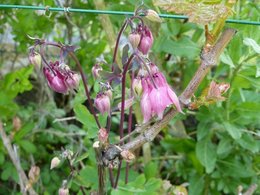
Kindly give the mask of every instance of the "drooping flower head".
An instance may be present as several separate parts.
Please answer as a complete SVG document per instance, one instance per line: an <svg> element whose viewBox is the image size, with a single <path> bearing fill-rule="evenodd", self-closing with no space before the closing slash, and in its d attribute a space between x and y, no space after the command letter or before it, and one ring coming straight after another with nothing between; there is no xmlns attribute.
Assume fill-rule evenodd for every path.
<svg viewBox="0 0 260 195"><path fill-rule="evenodd" d="M79 84L80 78L78 74L70 70L70 69L67 65L61 64L57 61L54 63L50 62L48 66L43 67L43 71L44 75L47 80L49 87L55 91L59 93L66 93L70 90L76 89L77 88Z"/></svg>
<svg viewBox="0 0 260 195"><path fill-rule="evenodd" d="M141 39L139 44L138 47L139 51L143 53L144 55L148 54L148 53L152 46L153 42L153 38L152 34L150 30L147 26L143 26L139 25L137 30L140 35L141 35Z"/></svg>
<svg viewBox="0 0 260 195"><path fill-rule="evenodd" d="M96 107L100 112L102 114L106 113L110 113L110 99L109 95L103 92L99 92L101 93L98 93L95 99L94 103Z"/></svg>
<svg viewBox="0 0 260 195"><path fill-rule="evenodd" d="M151 64L150 69L152 79L148 76L150 75L145 76L142 80L143 93L141 99L141 108L143 116L145 122L149 121L152 117L156 115L159 119L162 119L164 111L168 106L173 105L175 106L178 112L182 112L180 104L177 96L168 84L165 77L164 76L159 70L157 66L153 64Z"/></svg>

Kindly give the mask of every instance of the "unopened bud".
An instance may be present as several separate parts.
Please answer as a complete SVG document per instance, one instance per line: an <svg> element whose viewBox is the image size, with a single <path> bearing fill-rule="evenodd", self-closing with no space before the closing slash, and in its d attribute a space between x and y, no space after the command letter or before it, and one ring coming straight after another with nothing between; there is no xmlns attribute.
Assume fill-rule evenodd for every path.
<svg viewBox="0 0 260 195"><path fill-rule="evenodd" d="M59 191L59 195L69 195L69 191L68 188L60 188Z"/></svg>
<svg viewBox="0 0 260 195"><path fill-rule="evenodd" d="M38 179L40 174L40 168L37 166L32 166L29 172L28 176L31 182L33 183L37 182Z"/></svg>
<svg viewBox="0 0 260 195"><path fill-rule="evenodd" d="M41 55L40 54L34 51L31 51L29 55L29 60L31 64L32 64L36 67L40 68L41 66L41 60L42 62Z"/></svg>
<svg viewBox="0 0 260 195"><path fill-rule="evenodd" d="M21 119L17 116L16 115L13 119L13 125L14 131L17 131L21 129L22 124L21 123Z"/></svg>
<svg viewBox="0 0 260 195"><path fill-rule="evenodd" d="M60 164L60 159L58 157L54 157L51 161L51 164L50 169L52 169L56 167Z"/></svg>
<svg viewBox="0 0 260 195"><path fill-rule="evenodd" d="M136 49L137 48L139 44L141 39L141 35L137 33L131 33L128 38L129 41L134 49Z"/></svg>
<svg viewBox="0 0 260 195"><path fill-rule="evenodd" d="M134 93L138 96L142 96L141 95L143 91L141 80L141 78L135 78L133 81L132 85Z"/></svg>
<svg viewBox="0 0 260 195"><path fill-rule="evenodd" d="M144 55L148 54L149 51L153 44L153 38L152 34L150 30L147 26L143 26L145 27L141 30L142 35L141 40L138 46L139 51L143 53Z"/></svg>
<svg viewBox="0 0 260 195"><path fill-rule="evenodd" d="M127 162L130 162L134 160L135 159L135 155L131 152L128 150L123 150L120 154L123 159Z"/></svg>
<svg viewBox="0 0 260 195"><path fill-rule="evenodd" d="M102 143L106 143L108 140L108 134L106 129L104 128L100 128L98 134L98 140Z"/></svg>
<svg viewBox="0 0 260 195"><path fill-rule="evenodd" d="M95 64L92 68L92 74L95 79L99 78L100 77L99 72L103 70L101 66L99 64Z"/></svg>
<svg viewBox="0 0 260 195"><path fill-rule="evenodd" d="M158 13L153 10L149 9L148 11L147 9L146 16L145 17L149 20L153 22L157 22L161 23L162 21L163 20L159 17Z"/></svg>
<svg viewBox="0 0 260 195"><path fill-rule="evenodd" d="M99 93L96 98L94 102L94 103L96 107L100 112L102 114L107 113L105 112L110 113L110 100L109 96L103 93Z"/></svg>

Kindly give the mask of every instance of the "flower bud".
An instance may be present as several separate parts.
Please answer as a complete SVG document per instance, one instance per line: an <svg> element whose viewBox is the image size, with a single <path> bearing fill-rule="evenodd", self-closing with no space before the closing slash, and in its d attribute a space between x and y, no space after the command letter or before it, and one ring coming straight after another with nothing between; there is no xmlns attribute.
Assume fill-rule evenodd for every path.
<svg viewBox="0 0 260 195"><path fill-rule="evenodd" d="M13 123L14 132L15 131L19 131L21 128L22 124L21 119L17 116L16 115L13 119L12 123Z"/></svg>
<svg viewBox="0 0 260 195"><path fill-rule="evenodd" d="M92 68L92 74L95 79L99 78L100 77L99 72L103 70L101 66L99 64L95 64Z"/></svg>
<svg viewBox="0 0 260 195"><path fill-rule="evenodd" d="M150 10L147 10L145 18L146 18L151 21L153 22L157 22L161 23L162 21L162 20L157 13L157 12L154 11L154 10L148 9Z"/></svg>
<svg viewBox="0 0 260 195"><path fill-rule="evenodd" d="M130 162L134 160L135 159L135 155L131 152L128 150L123 150L120 154L123 159L127 162Z"/></svg>
<svg viewBox="0 0 260 195"><path fill-rule="evenodd" d="M137 96L141 96L143 90L141 80L140 78L136 78L133 80L132 87L134 92Z"/></svg>
<svg viewBox="0 0 260 195"><path fill-rule="evenodd" d="M143 53L145 55L147 54L152 46L153 42L153 38L152 34L150 30L147 26L143 26L145 27L143 28L141 33L142 33L141 41L140 42L138 46L139 51Z"/></svg>
<svg viewBox="0 0 260 195"><path fill-rule="evenodd" d="M102 143L104 144L105 143L108 141L108 134L106 129L105 128L101 128L100 130L99 128L98 136L98 140Z"/></svg>
<svg viewBox="0 0 260 195"><path fill-rule="evenodd" d="M106 113L104 112L110 113L110 100L109 96L103 93L99 93L96 98L94 102L94 103L96 107L100 112L102 114Z"/></svg>
<svg viewBox="0 0 260 195"><path fill-rule="evenodd" d="M40 54L34 51L31 51L29 55L29 60L31 64L32 64L36 67L40 68L41 66L41 60L42 62L41 55Z"/></svg>
<svg viewBox="0 0 260 195"><path fill-rule="evenodd" d="M136 49L137 48L139 44L141 39L141 35L135 32L136 33L131 33L128 37L128 39L134 49Z"/></svg>
<svg viewBox="0 0 260 195"><path fill-rule="evenodd" d="M60 159L58 157L54 157L51 161L51 164L50 169L52 169L56 167L60 164Z"/></svg>
<svg viewBox="0 0 260 195"><path fill-rule="evenodd" d="M69 195L69 191L68 188L60 188L58 193L60 194L58 195Z"/></svg>
<svg viewBox="0 0 260 195"><path fill-rule="evenodd" d="M28 176L31 182L33 183L37 182L38 179L40 174L40 168L37 166L32 166L29 172Z"/></svg>

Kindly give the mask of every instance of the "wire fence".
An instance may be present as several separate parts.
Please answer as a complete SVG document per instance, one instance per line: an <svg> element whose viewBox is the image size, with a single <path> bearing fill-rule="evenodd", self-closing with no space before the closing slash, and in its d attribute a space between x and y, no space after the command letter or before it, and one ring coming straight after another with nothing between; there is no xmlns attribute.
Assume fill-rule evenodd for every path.
<svg viewBox="0 0 260 195"><path fill-rule="evenodd" d="M60 12L70 12L81 13L96 14L100 14L119 15L127 15L131 16L134 15L134 12L117 11L101 10L97 10L81 9L66 7L61 8L61 7L37 6L17 5L10 5L0 4L0 9L20 9L39 10L47 11ZM228 19L227 18L226 23L231 23L249 25L260 25L260 21L239 20L234 19ZM159 14L159 16L163 18L180 19L188 19L188 16L183 15L163 14Z"/></svg>

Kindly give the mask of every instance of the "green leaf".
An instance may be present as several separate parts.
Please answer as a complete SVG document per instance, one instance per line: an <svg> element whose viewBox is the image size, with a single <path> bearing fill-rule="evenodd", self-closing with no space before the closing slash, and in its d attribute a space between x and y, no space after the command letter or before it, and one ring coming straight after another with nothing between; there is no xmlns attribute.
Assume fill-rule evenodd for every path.
<svg viewBox="0 0 260 195"><path fill-rule="evenodd" d="M206 172L209 173L210 173L214 170L217 158L216 149L215 144L214 146L209 138L210 137L207 137L197 142L196 147L196 155L199 160L204 167L206 168Z"/></svg>
<svg viewBox="0 0 260 195"><path fill-rule="evenodd" d="M15 132L14 139L15 141L19 141L21 139L26 135L31 132L35 125L34 123L28 122L30 123L26 123L16 134Z"/></svg>
<svg viewBox="0 0 260 195"><path fill-rule="evenodd" d="M160 179L154 178L150 178L145 184L145 188L147 191L148 192L156 192L154 191L159 190L162 184L162 181Z"/></svg>
<svg viewBox="0 0 260 195"><path fill-rule="evenodd" d="M217 148L217 154L220 155L226 154L230 152L233 147L232 145L231 138L227 136L225 137L223 137L220 141Z"/></svg>
<svg viewBox="0 0 260 195"><path fill-rule="evenodd" d="M146 179L149 179L156 176L158 172L158 167L156 163L154 162L149 162L149 163L145 165L144 170L144 172Z"/></svg>
<svg viewBox="0 0 260 195"><path fill-rule="evenodd" d="M90 153L86 152L85 153L78 157L77 156L76 160L72 163L75 164L87 158L88 158L89 154Z"/></svg>
<svg viewBox="0 0 260 195"><path fill-rule="evenodd" d="M237 140L237 141L241 147L242 147L249 150L250 151L254 153L257 153L259 150L258 143L257 145L258 140L255 140L252 135L245 133L244 133L241 138Z"/></svg>
<svg viewBox="0 0 260 195"><path fill-rule="evenodd" d="M225 129L230 135L233 139L239 139L241 137L242 133L242 132L241 128L230 123L226 122L224 122L223 125Z"/></svg>
<svg viewBox="0 0 260 195"><path fill-rule="evenodd" d="M199 49L198 45L193 42L187 37L183 37L180 39L176 41L174 41L168 37L162 37L158 39L155 44L156 44L158 48L157 49L158 51L162 51L174 55L180 56L184 56L188 58L194 58L198 56L200 52L200 47Z"/></svg>
<svg viewBox="0 0 260 195"><path fill-rule="evenodd" d="M76 119L82 123L87 129L88 131L88 136L89 138L93 138L97 136L98 128L95 121L94 116L90 114L90 113L85 106L81 104L78 104L74 106L74 111L76 115Z"/></svg>
<svg viewBox="0 0 260 195"><path fill-rule="evenodd" d="M224 63L228 65L232 68L236 67L235 66L232 60L227 52L225 52L223 53L222 54L220 57L220 60Z"/></svg>
<svg viewBox="0 0 260 195"><path fill-rule="evenodd" d="M0 152L0 165L2 165L5 161L5 157L4 153Z"/></svg>
<svg viewBox="0 0 260 195"><path fill-rule="evenodd" d="M253 170L251 165L249 164L244 164L237 159L233 158L234 159L230 159L218 161L219 171L221 172L222 176L223 177L227 176L229 177L240 178L252 177L255 173Z"/></svg>
<svg viewBox="0 0 260 195"><path fill-rule="evenodd" d="M253 48L253 49L256 53L260 54L260 45L258 45L256 41L253 39L249 38L245 38L243 41L244 44Z"/></svg>
<svg viewBox="0 0 260 195"><path fill-rule="evenodd" d="M197 195L201 194L204 188L203 185L204 187L204 176L195 175L191 177L189 181L189 195Z"/></svg>
<svg viewBox="0 0 260 195"><path fill-rule="evenodd" d="M98 187L98 175L96 167L86 166L85 168L80 171L80 176L82 180L83 180L86 185L91 186L92 189L97 189Z"/></svg>
<svg viewBox="0 0 260 195"><path fill-rule="evenodd" d="M35 153L37 150L36 146L31 142L27 140L20 140L18 143L28 154Z"/></svg>
<svg viewBox="0 0 260 195"><path fill-rule="evenodd" d="M145 183L145 176L146 175L142 174L138 176L135 181L132 182L127 185L137 188L141 187L139 188L143 188Z"/></svg>

